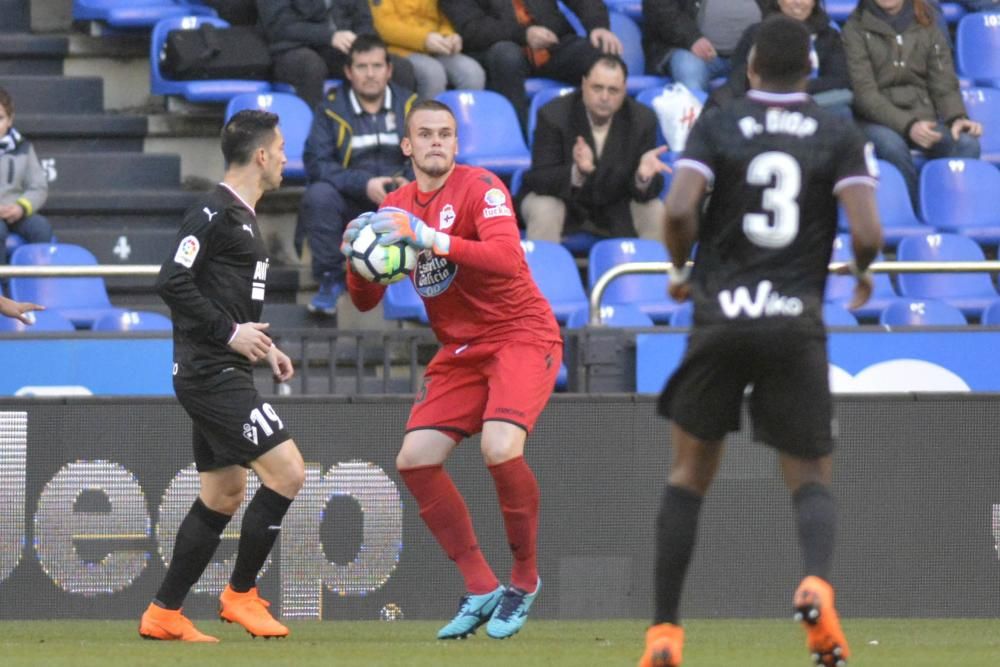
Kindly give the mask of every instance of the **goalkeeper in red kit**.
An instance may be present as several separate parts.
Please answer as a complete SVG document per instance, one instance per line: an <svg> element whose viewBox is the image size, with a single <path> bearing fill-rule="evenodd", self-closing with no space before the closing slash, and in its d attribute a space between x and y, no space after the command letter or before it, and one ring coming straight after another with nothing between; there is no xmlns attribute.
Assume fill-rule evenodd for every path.
<svg viewBox="0 0 1000 667"><path fill-rule="evenodd" d="M442 346L429 364L411 410L396 463L401 477L419 505L420 515L449 558L459 566L466 588L455 617L437 633L439 639L464 638L486 623L489 636L502 640L519 632L541 587L535 559L540 489L524 457L525 441L552 392L561 361L562 345L559 329L550 307L532 279L521 247L510 195L499 178L485 169L457 164L456 120L447 105L431 100L416 103L407 115L401 147L414 166L415 180L388 195L377 213L366 213L348 224L343 238L345 255L362 227L371 225L385 245L402 239L417 249L419 259L411 279L426 305L430 324ZM465 501L442 465L460 441L481 431L482 455L494 481L514 562L509 585L502 586L480 550ZM350 271L346 282L353 303L363 311L375 307L386 288L367 281Z"/></svg>

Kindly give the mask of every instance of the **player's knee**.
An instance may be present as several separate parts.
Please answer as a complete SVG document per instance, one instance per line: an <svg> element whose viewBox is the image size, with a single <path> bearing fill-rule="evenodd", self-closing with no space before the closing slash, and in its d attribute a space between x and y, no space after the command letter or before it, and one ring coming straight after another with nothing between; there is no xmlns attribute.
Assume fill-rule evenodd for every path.
<svg viewBox="0 0 1000 667"><path fill-rule="evenodd" d="M490 466L500 464L515 458L521 455L523 451L523 447L517 442L507 439L483 439L482 443L481 450L485 463Z"/></svg>

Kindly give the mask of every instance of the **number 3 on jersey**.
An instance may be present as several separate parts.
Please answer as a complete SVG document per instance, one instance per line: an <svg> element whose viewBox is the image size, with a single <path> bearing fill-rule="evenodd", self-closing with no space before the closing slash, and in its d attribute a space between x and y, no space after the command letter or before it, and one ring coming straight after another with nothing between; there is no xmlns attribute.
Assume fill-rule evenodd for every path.
<svg viewBox="0 0 1000 667"><path fill-rule="evenodd" d="M797 161L789 154L772 151L760 154L751 161L747 169L746 183L757 186L769 186L763 191L762 204L765 213L746 213L743 218L743 230L748 239L757 245L767 248L780 248L789 245L797 235L799 227L799 207L797 201L801 188L801 170Z"/></svg>

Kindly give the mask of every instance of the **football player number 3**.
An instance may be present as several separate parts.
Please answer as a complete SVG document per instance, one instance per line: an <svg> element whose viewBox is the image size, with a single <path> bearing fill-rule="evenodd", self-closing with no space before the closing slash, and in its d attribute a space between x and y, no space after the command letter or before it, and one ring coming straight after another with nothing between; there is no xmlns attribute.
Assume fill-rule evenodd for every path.
<svg viewBox="0 0 1000 667"><path fill-rule="evenodd" d="M743 219L743 230L750 241L764 248L781 248L791 243L797 235L799 227L799 208L797 200L801 187L801 170L797 161L791 156L785 153L771 151L760 154L751 161L747 170L747 181L750 185L766 186L762 198L762 206L766 213L746 213Z"/></svg>
<svg viewBox="0 0 1000 667"><path fill-rule="evenodd" d="M274 431L269 422L276 424L278 429L283 428L283 423L271 405L266 402L262 404L263 413L258 409L253 409L250 414L250 420L263 431L266 436L272 436Z"/></svg>

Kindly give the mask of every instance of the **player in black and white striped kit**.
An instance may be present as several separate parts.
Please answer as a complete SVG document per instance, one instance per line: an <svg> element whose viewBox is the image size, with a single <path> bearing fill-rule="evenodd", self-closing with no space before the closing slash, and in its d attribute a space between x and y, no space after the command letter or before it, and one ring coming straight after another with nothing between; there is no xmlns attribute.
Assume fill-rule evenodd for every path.
<svg viewBox="0 0 1000 667"><path fill-rule="evenodd" d="M676 171L667 200L666 242L674 264L668 288L674 299L694 301L694 325L683 360L660 395L659 412L672 420L673 458L656 525L656 608L639 667L678 667L684 640L678 609L685 574L693 551L701 504L720 464L726 433L738 430L745 389L752 387L749 404L756 438L778 450L782 474L793 499L805 576L793 597L793 606L805 626L808 647L818 665L845 666L850 652L835 609L833 588L828 581L834 548L836 510L830 490L833 444L825 330L820 311L836 227L838 201L845 209L852 234L857 282L853 308L868 300L873 285L867 269L882 244L874 193L877 171L873 151L853 125L820 109L804 91L809 71L809 34L801 22L779 15L762 22L747 66L752 88L746 97L705 113L697 122ZM698 245L693 273L685 266L695 240ZM703 199L714 184L706 211L699 216Z"/></svg>
<svg viewBox="0 0 1000 667"><path fill-rule="evenodd" d="M161 269L156 288L171 310L174 327L174 387L177 398L192 419L194 456L201 483L200 494L180 526L166 576L140 623L139 634L150 639L211 642L218 640L199 631L180 611L183 600L208 565L221 540L221 534L245 496L248 468L252 468L262 483L244 513L234 572L220 598L220 618L243 625L252 636L284 637L289 630L271 616L257 592L256 579L280 531L281 521L304 481L303 459L274 408L260 397L253 384L252 364L265 359L280 382L293 377L292 361L274 345L266 333L268 324L259 322L264 301L268 268L268 255L256 221L255 206L264 192L279 187L286 158L277 115L260 111L243 111L233 116L223 129L221 142L227 170L221 184L186 212L172 253Z"/></svg>

